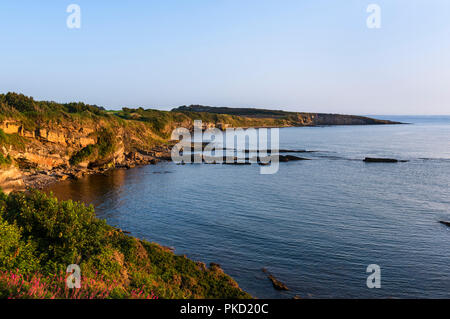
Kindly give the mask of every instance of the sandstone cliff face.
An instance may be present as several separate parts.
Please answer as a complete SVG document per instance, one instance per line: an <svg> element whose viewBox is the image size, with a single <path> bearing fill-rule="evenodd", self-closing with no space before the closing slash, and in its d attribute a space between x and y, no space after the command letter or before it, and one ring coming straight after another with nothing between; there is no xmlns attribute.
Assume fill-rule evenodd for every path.
<svg viewBox="0 0 450 319"><path fill-rule="evenodd" d="M21 190L26 186L43 187L49 183L68 178L78 178L84 175L99 172L116 167L132 167L136 165L156 162L156 155L167 156L168 152L167 147L154 147L161 144L163 140L159 136L155 135L146 123L139 122L127 123L121 122L116 119L86 121L82 123L73 120L67 119L62 123L36 123L36 128L28 129L19 121L8 119L0 122L0 130L9 135L20 136L23 143L16 145L3 143L0 147L0 152L5 156L9 156L15 161L11 167L0 166L0 186L4 191ZM111 137L107 155L98 151L75 165L71 164L71 158L88 146L98 147L100 135L99 133L107 129ZM173 123L163 129L171 132Z"/></svg>
<svg viewBox="0 0 450 319"><path fill-rule="evenodd" d="M43 142L49 142L59 144L63 146L79 146L84 147L90 144L95 144L95 139L89 136L96 130L92 128L74 127L67 127L61 126L56 129L48 127L40 127L32 131L26 130L21 123L11 120L6 120L0 123L0 127L6 134L17 134L23 137L39 140Z"/></svg>
<svg viewBox="0 0 450 319"><path fill-rule="evenodd" d="M67 164L71 153L91 144L96 144L96 139L91 134L96 130L93 128L88 128L78 127L72 123L68 126L51 127L50 125L44 125L33 130L28 130L19 122L11 120L7 120L0 123L0 127L6 134L16 134L24 138L25 144L24 148L18 148L13 145L3 146L4 152L8 155L15 159L22 159L45 169L50 169L56 166Z"/></svg>
<svg viewBox="0 0 450 319"><path fill-rule="evenodd" d="M14 190L24 190L25 188L25 184L23 180L23 173L17 168L13 166L2 169L0 169L0 184L3 191L4 192L8 194L10 192Z"/></svg>
<svg viewBox="0 0 450 319"><path fill-rule="evenodd" d="M10 134L18 133L22 131L22 127L21 124L14 121L9 121L7 120L1 123L0 122L0 127L5 133Z"/></svg>

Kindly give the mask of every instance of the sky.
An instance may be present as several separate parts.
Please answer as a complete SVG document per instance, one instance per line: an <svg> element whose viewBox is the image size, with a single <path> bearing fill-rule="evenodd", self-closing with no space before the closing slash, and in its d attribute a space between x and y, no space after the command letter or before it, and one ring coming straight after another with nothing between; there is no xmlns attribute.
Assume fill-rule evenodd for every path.
<svg viewBox="0 0 450 319"><path fill-rule="evenodd" d="M450 114L450 1L446 0L171 0L124 1L60 0L27 1L1 0L0 5L0 93L14 91L42 100L62 102L81 101L114 109L133 107L168 109L182 105L199 104L215 106L272 108L293 111L357 114ZM68 29L66 21L70 14L65 11L70 4L78 4L81 10L81 28ZM380 6L381 28L368 28L366 22L370 14L365 10L372 2Z"/></svg>

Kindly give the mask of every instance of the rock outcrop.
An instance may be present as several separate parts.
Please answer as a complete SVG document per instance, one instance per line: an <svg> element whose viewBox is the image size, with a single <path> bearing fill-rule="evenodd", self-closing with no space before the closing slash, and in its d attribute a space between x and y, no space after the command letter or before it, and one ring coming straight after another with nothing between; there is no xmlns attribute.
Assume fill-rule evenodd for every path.
<svg viewBox="0 0 450 319"><path fill-rule="evenodd" d="M57 125L50 122L35 123L35 129L30 129L16 120L0 120L0 128L7 137L12 137L21 143L1 143L0 148L0 154L11 157L15 163L10 167L0 166L0 187L3 191L22 190L26 187L42 188L54 182L71 178L80 178L85 175L97 173L116 167L129 168L139 165L152 164L157 162L159 157L170 157L169 147L155 147L144 141L150 137L154 138L153 132L143 123L137 123L138 131L131 130L123 127L117 126L109 129L113 135L110 153L103 155L99 149L75 164L71 164L71 158L82 150L91 145L93 149L98 148L99 138L99 132L112 123L89 121L83 124L71 119L66 119L65 123ZM109 121L115 124L116 119Z"/></svg>
<svg viewBox="0 0 450 319"><path fill-rule="evenodd" d="M279 161L281 162L298 161L306 160L310 160L311 159L299 157L291 155L279 155Z"/></svg>
<svg viewBox="0 0 450 319"><path fill-rule="evenodd" d="M438 222L448 227L450 227L450 222L444 221L440 221Z"/></svg>
<svg viewBox="0 0 450 319"><path fill-rule="evenodd" d="M283 283L276 278L265 268L263 268L262 271L267 274L269 280L272 282L273 286L276 290L287 291L290 289Z"/></svg>

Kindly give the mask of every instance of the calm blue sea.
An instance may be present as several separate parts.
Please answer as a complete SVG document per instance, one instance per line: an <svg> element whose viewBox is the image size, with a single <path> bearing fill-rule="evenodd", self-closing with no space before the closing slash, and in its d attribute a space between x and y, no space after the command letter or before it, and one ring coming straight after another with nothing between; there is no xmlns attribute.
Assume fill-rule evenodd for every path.
<svg viewBox="0 0 450 319"><path fill-rule="evenodd" d="M106 219L108 223L129 231L135 236L176 248L175 252L206 263L216 262L248 292L258 298L290 298L296 295L305 298L380 298L401 297L450 298L450 229L437 222L450 219L450 117L376 116L380 118L412 123L404 125L310 127L280 129L280 148L313 150L317 153L296 154L313 160L282 163L276 175L259 175L259 165L244 166L195 164L183 165L165 163L128 170L117 170L106 176L92 176L76 181L68 181L52 186L51 190L61 199L72 198L94 204L98 217ZM369 289L366 285L368 264L378 264L381 268L381 289ZM361 161L366 156L399 158L410 162L393 164L367 164ZM289 292L277 292L262 271L263 266L290 288Z"/></svg>

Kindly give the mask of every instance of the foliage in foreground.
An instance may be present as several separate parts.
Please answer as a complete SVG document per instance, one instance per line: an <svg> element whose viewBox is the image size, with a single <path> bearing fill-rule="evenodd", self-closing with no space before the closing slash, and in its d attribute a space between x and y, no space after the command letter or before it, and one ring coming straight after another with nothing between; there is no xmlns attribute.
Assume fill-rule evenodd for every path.
<svg viewBox="0 0 450 319"><path fill-rule="evenodd" d="M118 285L117 281L109 281L102 278L98 279L88 278L83 279L80 289L71 289L66 286L66 278L67 274L62 273L53 277L45 277L40 274L28 275L22 275L21 273L0 271L0 284L2 296L11 299L99 299L114 298L114 296L121 296L123 289ZM143 287L139 290L133 289L127 297L131 299L157 299L156 295L145 293Z"/></svg>
<svg viewBox="0 0 450 319"><path fill-rule="evenodd" d="M8 195L0 193L0 298L152 298L156 295L160 298L249 298L250 296L239 288L236 283L219 268L215 266L208 268L183 256L178 256L159 245L128 236L95 217L94 209L81 203L70 201L59 201L54 197L36 191L29 194L15 193ZM77 264L81 267L82 289L70 291L63 287L66 267L70 264Z"/></svg>

